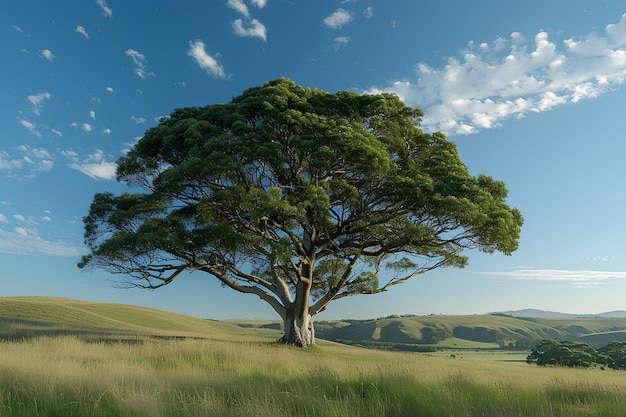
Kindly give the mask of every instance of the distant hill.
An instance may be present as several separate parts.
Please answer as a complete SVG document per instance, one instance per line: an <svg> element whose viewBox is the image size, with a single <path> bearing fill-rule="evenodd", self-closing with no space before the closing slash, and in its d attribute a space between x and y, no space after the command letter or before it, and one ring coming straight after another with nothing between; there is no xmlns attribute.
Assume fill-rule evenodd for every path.
<svg viewBox="0 0 626 417"><path fill-rule="evenodd" d="M516 317L525 317L548 318L620 318L626 318L626 311L622 310L618 310L595 314L576 314L564 313L534 309L521 309L523 310L508 311L504 311L490 314L501 314Z"/></svg>
<svg viewBox="0 0 626 417"><path fill-rule="evenodd" d="M372 320L349 320L316 322L316 335L320 338L361 346L408 350L425 350L450 345L449 341L454 339L456 345L460 341L489 343L497 347L512 349L526 349L534 346L544 339L571 340L578 340L593 344L599 344L608 340L626 340L626 318L589 317L585 318L573 317L515 317L509 314L499 313L490 315L454 316L428 316L394 317Z"/></svg>

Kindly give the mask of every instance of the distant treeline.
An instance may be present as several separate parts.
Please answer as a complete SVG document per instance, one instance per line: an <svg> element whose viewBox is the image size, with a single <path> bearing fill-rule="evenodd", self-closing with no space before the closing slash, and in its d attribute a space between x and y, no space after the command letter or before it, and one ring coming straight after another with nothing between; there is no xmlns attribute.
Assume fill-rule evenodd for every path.
<svg viewBox="0 0 626 417"><path fill-rule="evenodd" d="M597 349L592 348L589 344L579 342L548 340L544 340L540 344L533 348L527 358L527 363L535 363L541 366L589 367L594 366L606 367L617 370L626 370L626 342L621 342L615 341Z"/></svg>

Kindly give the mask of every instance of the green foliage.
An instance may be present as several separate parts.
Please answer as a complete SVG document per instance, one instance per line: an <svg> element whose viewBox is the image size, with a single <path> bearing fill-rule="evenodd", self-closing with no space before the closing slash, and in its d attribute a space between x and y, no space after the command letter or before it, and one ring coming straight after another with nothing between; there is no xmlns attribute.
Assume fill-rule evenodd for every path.
<svg viewBox="0 0 626 417"><path fill-rule="evenodd" d="M595 364L608 367L617 370L626 370L626 342L622 342L614 341L596 351L587 344L579 342L544 340L531 351L527 358L527 363L535 363L538 365L548 365L574 367L588 367Z"/></svg>
<svg viewBox="0 0 626 417"><path fill-rule="evenodd" d="M538 365L547 365L573 367L588 367L596 363L597 358L595 350L585 343L564 341L544 340L531 351L527 358L527 363L535 363Z"/></svg>
<svg viewBox="0 0 626 417"><path fill-rule="evenodd" d="M486 176L473 177L458 156L456 146L440 133L427 134L418 129L422 111L407 107L395 94L361 95L350 92L329 93L302 87L283 77L250 89L227 103L180 109L151 129L118 163L117 180L145 191L140 194L96 194L85 221L85 240L90 252L78 266L101 268L128 278L126 284L153 289L170 283L185 270L206 272L234 290L251 293L269 303L284 320L291 315L300 319L323 311L332 300L358 294L375 294L431 269L448 266L463 267L468 262L463 250L472 249L509 254L517 249L522 220L520 212L506 204L507 190L503 183ZM392 274L380 274L387 267Z"/></svg>
<svg viewBox="0 0 626 417"><path fill-rule="evenodd" d="M626 342L613 341L607 345L597 350L597 352L601 359L601 363L606 364L609 368L619 370L626 370Z"/></svg>

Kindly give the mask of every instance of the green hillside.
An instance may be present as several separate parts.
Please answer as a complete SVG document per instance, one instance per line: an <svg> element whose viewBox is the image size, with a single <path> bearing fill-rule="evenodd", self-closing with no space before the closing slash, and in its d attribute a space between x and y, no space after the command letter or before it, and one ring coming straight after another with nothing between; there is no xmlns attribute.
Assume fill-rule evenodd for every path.
<svg viewBox="0 0 626 417"><path fill-rule="evenodd" d="M454 339L472 342L487 343L506 348L530 348L543 339L580 340L592 344L604 344L609 340L626 340L626 319L620 318L521 318L502 315L474 315L472 316L429 316L395 317L372 320L349 320L320 322L316 323L316 334L320 338L351 344L374 347L385 347L404 350L419 350L437 345L450 346L446 341Z"/></svg>
<svg viewBox="0 0 626 417"><path fill-rule="evenodd" d="M77 335L114 335L118 334L133 335L215 337L222 335L245 335L250 333L246 330L230 324L196 318L170 312L138 306L112 303L99 303L52 297L0 297L0 338L31 337L41 335L72 334Z"/></svg>

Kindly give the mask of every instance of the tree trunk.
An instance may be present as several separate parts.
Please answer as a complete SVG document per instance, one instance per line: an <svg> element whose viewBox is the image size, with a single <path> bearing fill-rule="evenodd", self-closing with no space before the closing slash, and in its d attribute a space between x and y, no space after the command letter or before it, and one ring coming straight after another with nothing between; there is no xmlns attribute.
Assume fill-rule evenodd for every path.
<svg viewBox="0 0 626 417"><path fill-rule="evenodd" d="M296 315L293 308L288 311L287 316L284 322L284 335L282 339L283 343L292 344L301 347L309 347L315 344L315 337L313 321L313 317L306 311L302 314Z"/></svg>

